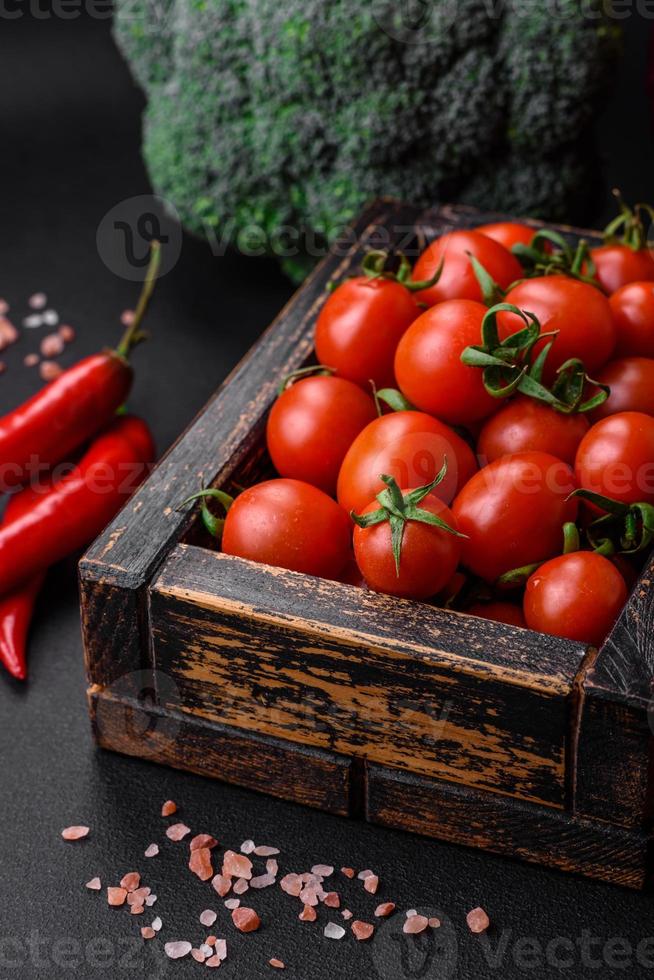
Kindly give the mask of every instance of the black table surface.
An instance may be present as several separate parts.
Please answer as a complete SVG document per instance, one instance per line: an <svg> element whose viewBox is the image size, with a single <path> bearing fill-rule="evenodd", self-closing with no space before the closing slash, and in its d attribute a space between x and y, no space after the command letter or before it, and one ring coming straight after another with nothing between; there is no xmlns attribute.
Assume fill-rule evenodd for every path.
<svg viewBox="0 0 654 980"><path fill-rule="evenodd" d="M86 709L74 561L51 572L34 621L27 686L0 677L0 979L65 978L190 976L202 968L190 959L173 963L163 955L163 940L204 938L197 915L208 906L220 914L213 932L229 939L230 955L222 972L242 980L271 975L269 957L286 961L286 975L300 980L437 978L650 976L654 970L654 913L651 897L454 847L327 816L171 770L97 751L92 744ZM141 98L111 42L107 20L31 16L4 20L0 40L0 110L2 114L0 292L18 319L25 315L27 296L39 289L79 335L64 357L65 364L118 338L120 312L134 303L135 285L111 274L98 256L94 234L103 215L121 199L150 191L138 150ZM139 378L130 405L152 422L161 451L173 441L290 294L291 288L273 262L213 257L206 246L186 238L178 264L160 283L151 316L152 341L134 356ZM383 927L371 944L324 939L321 926L299 924L295 904L277 889L259 893L256 900L265 928L250 937L237 936L217 896L185 869L186 845L167 842L159 810L167 797L179 802L181 818L196 832L211 831L224 845L237 847L246 838L279 846L283 870L305 870L317 862L378 870L381 878L379 897L441 916L443 927L413 949L394 940L396 926ZM627 20L628 54L599 129L605 187L620 182L630 198L646 196L652 171L652 147L642 82L646 24ZM156 906L140 919L107 907L104 896L86 891L84 883L97 874L110 885L131 869L141 870L159 897ZM8 370L0 380L0 413L37 388L36 373L22 366L23 355L36 348L42 332L33 331L6 355ZM488 910L494 927L484 939L468 934L464 913L478 904ZM345 888L348 906L361 918L370 917L376 903L357 884ZM65 845L59 830L77 822L93 828L88 841ZM142 943L138 928L159 913L164 923L160 941ZM147 862L142 851L152 840L162 844L160 857Z"/></svg>

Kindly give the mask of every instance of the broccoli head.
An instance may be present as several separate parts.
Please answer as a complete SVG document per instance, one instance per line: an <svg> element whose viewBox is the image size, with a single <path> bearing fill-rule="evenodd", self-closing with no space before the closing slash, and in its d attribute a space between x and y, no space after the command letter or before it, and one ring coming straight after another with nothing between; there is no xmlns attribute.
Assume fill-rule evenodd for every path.
<svg viewBox="0 0 654 980"><path fill-rule="evenodd" d="M302 271L370 198L386 194L425 205L446 197L478 206L547 218L580 218L593 165L588 132L608 81L619 38L603 14L600 0L372 0L117 0L116 36L148 98L144 129L144 153L156 192L175 205L187 227L222 243L280 255L294 272Z"/></svg>

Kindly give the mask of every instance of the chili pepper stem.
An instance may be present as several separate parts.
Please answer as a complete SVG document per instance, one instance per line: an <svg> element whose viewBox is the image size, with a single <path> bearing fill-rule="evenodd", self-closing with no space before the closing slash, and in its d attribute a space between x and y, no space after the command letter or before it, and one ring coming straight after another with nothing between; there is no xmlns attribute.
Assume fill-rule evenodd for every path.
<svg viewBox="0 0 654 980"><path fill-rule="evenodd" d="M140 329L154 289L159 271L161 258L161 245L157 240L153 240L150 245L151 251L150 260L136 310L132 321L120 341L115 352L121 357L127 359L133 348L146 339L147 335Z"/></svg>

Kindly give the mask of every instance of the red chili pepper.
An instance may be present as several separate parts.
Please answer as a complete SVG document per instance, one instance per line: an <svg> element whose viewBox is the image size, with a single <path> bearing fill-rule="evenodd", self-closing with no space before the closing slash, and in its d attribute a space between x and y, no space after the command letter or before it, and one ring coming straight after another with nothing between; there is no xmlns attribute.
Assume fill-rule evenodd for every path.
<svg viewBox="0 0 654 980"><path fill-rule="evenodd" d="M50 479L40 486L34 484L19 492L10 503L14 515L9 523L0 527L0 595L7 594L28 583L43 570L91 542L115 515L147 473L147 466L154 458L155 450L150 432L145 422L133 416L122 416L112 423L94 442L73 470L58 479Z"/></svg>
<svg viewBox="0 0 654 980"><path fill-rule="evenodd" d="M95 435L98 430L109 421L124 403L133 382L133 372L128 360L129 353L145 336L140 327L156 281L160 257L160 244L153 241L150 265L133 321L115 350L108 350L86 358L65 372L26 402L0 420L0 492L13 490L46 472Z"/></svg>
<svg viewBox="0 0 654 980"><path fill-rule="evenodd" d="M26 655L28 634L36 600L45 578L45 572L34 577L27 585L0 599L0 661L11 675L18 680L25 680L27 676Z"/></svg>

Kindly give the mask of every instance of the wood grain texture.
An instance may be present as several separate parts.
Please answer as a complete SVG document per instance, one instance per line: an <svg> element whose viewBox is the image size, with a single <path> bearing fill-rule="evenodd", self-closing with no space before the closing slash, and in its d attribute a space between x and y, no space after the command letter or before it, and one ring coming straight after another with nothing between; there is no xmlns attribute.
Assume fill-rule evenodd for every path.
<svg viewBox="0 0 654 980"><path fill-rule="evenodd" d="M210 777L339 815L349 815L352 791L350 783L351 762L345 758L272 739L207 724L174 711L163 711L151 705L146 707L136 699L115 697L95 685L88 692L89 707L95 741L100 747Z"/></svg>
<svg viewBox="0 0 654 980"><path fill-rule="evenodd" d="M582 645L547 637L544 650L539 636L472 617L449 613L426 605L370 594L358 589L252 563L202 549L179 546L152 587L150 602L155 667L177 681L184 710L209 720L266 733L403 768L557 806L564 806L566 743L574 678L586 651Z"/></svg>
<svg viewBox="0 0 654 980"><path fill-rule="evenodd" d="M512 857L638 889L645 886L648 839L644 833L632 832L589 820L571 819L568 814L511 800L502 800L491 794L481 794L453 785L386 770L370 764L367 774L367 819L371 822L412 831L454 843L480 848L489 852Z"/></svg>

